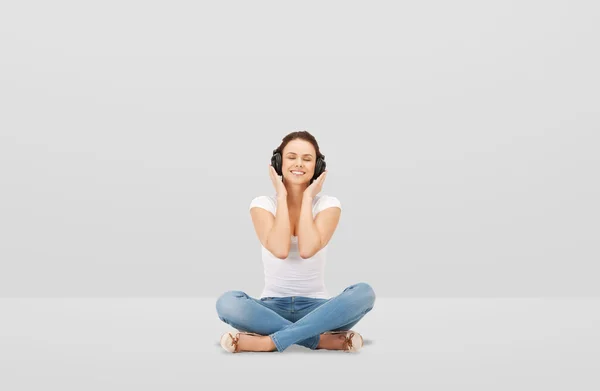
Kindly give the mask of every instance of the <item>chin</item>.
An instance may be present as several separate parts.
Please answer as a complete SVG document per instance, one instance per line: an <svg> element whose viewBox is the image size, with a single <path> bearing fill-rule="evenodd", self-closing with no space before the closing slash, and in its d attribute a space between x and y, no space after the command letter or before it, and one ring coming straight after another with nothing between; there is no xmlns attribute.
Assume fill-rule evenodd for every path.
<svg viewBox="0 0 600 391"><path fill-rule="evenodd" d="M286 181L296 183L308 183L309 181L309 180L294 178L286 178Z"/></svg>

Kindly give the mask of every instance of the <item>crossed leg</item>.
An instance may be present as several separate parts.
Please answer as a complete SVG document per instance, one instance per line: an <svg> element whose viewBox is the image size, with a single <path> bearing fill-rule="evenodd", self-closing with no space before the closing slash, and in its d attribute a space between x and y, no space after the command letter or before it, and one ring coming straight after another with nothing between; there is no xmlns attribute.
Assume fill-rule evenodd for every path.
<svg viewBox="0 0 600 391"><path fill-rule="evenodd" d="M258 300L248 295L244 291L235 290L226 292L219 297L216 303L216 308L219 319L237 329L243 331L255 333L267 336L276 332L293 323L293 322L283 317L271 309L266 307ZM316 345L319 339L319 335L318 335L296 342L296 344L310 348Z"/></svg>
<svg viewBox="0 0 600 391"><path fill-rule="evenodd" d="M276 349L281 352L291 345L299 341L303 341L312 336L320 337L322 333L329 331L346 330L355 324L373 309L376 297L373 289L367 282L360 282L346 287L341 293L325 302L307 314L297 321L269 335L275 344ZM313 349L317 348L318 340L314 345L309 348Z"/></svg>
<svg viewBox="0 0 600 391"><path fill-rule="evenodd" d="M291 344L297 344L312 349L317 349L321 340L321 332L329 331L348 330L361 320L364 315L372 309L375 299L375 294L369 284L363 282L348 286L342 293L312 310L295 323L283 317L271 309L264 306L262 302L249 296L241 291L229 291L220 296L216 305L218 315L221 320L239 330L260 334L271 338L277 350L283 351ZM339 319L344 319L350 322L339 326Z"/></svg>

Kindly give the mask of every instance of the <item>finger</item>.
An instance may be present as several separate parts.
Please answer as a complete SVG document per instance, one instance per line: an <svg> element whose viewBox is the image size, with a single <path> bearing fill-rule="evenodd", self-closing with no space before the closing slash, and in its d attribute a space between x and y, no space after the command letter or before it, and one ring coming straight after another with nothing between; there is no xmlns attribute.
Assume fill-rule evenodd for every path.
<svg viewBox="0 0 600 391"><path fill-rule="evenodd" d="M271 166L271 171L273 179L275 179L281 181L283 180L283 176L280 176L277 172L273 166Z"/></svg>
<svg viewBox="0 0 600 391"><path fill-rule="evenodd" d="M324 173L319 183L319 187L320 186L322 187L326 177L326 173Z"/></svg>
<svg viewBox="0 0 600 391"><path fill-rule="evenodd" d="M282 176L281 177L272 165L271 167L271 171L274 178L281 178Z"/></svg>

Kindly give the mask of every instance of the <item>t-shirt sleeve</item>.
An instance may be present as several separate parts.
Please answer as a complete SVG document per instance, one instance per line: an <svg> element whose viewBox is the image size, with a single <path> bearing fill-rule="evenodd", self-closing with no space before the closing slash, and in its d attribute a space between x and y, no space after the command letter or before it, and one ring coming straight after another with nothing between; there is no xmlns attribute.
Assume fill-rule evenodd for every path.
<svg viewBox="0 0 600 391"><path fill-rule="evenodd" d="M274 216L276 213L276 207L271 198L267 196L258 196L252 200L249 206L249 210L253 208L254 207L259 207L267 210L273 214Z"/></svg>
<svg viewBox="0 0 600 391"><path fill-rule="evenodd" d="M321 211L328 208L333 207L337 207L341 209L342 209L339 199L333 196L332 196L325 195L320 198L316 204L314 213L315 215L319 213Z"/></svg>

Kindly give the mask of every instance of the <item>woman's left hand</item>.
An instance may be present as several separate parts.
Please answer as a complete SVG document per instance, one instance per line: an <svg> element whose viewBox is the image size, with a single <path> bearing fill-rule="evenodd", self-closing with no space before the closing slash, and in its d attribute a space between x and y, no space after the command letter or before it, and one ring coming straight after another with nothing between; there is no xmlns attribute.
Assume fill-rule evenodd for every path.
<svg viewBox="0 0 600 391"><path fill-rule="evenodd" d="M323 184L325 180L327 172L327 170L325 170L322 174L313 181L311 185L310 185L305 189L303 194L308 197L313 198L319 193L321 192Z"/></svg>

